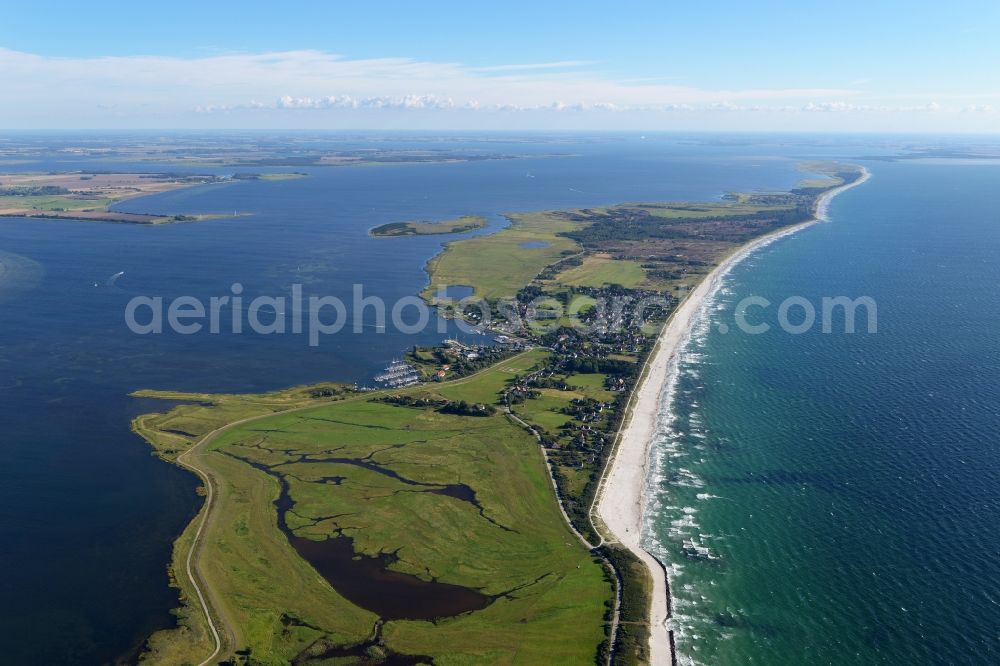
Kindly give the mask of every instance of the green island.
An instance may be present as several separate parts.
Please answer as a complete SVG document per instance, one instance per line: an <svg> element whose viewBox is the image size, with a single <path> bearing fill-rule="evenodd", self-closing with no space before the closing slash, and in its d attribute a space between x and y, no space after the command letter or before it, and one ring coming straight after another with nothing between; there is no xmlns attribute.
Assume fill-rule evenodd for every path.
<svg viewBox="0 0 1000 666"><path fill-rule="evenodd" d="M651 579L643 563L609 535L592 513L597 488L660 327L687 290L748 241L814 219L820 196L862 177L862 169L838 164L813 164L808 168L825 176L785 193L733 193L720 202L636 203L597 208L510 214L511 225L495 234L450 242L428 265L430 302L445 285L472 286L476 303L444 304L446 314L489 329L499 337L497 347L471 347L454 340L433 348L414 347L405 359L422 380L409 387L371 391L329 383L257 395L219 395L140 390L136 396L182 402L165 413L139 416L132 425L160 457L197 473L206 505L176 542L170 578L180 591L177 627L151 636L141 663L199 664L208 658L234 664L515 664L643 664L649 661ZM539 299L563 308L540 321L526 321ZM661 305L641 317L635 305L653 295ZM613 300L620 308L594 308L600 300Z"/></svg>
<svg viewBox="0 0 1000 666"><path fill-rule="evenodd" d="M370 230L370 235L377 237L388 237L422 235L435 235L464 233L485 227L487 223L486 218L476 215L466 215L451 219L440 221L413 221L383 224Z"/></svg>

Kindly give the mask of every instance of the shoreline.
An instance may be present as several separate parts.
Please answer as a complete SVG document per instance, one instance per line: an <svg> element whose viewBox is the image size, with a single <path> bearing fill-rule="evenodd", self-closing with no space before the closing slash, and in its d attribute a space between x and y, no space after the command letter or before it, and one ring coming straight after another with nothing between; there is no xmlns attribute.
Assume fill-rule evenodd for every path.
<svg viewBox="0 0 1000 666"><path fill-rule="evenodd" d="M831 189L816 200L812 219L774 232L753 240L737 249L710 272L671 314L646 362L621 429L616 447L605 469L594 506L600 521L609 533L646 565L653 583L650 611L650 664L675 664L673 632L670 628L671 604L666 565L642 546L652 448L657 430L659 409L665 392L669 389L678 354L686 345L698 316L720 287L723 278L737 265L755 251L771 243L822 221L826 222L830 203L835 196L867 181L872 174L863 166L861 177L850 183Z"/></svg>

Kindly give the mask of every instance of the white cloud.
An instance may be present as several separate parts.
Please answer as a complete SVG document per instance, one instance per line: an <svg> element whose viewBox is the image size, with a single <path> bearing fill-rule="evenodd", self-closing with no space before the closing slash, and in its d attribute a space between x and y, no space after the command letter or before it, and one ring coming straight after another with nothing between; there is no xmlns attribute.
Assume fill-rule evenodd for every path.
<svg viewBox="0 0 1000 666"><path fill-rule="evenodd" d="M597 64L592 61L574 60L569 61L560 61L544 63L515 64L484 66L471 68L470 71L481 72L522 71L535 70L545 70L574 68Z"/></svg>
<svg viewBox="0 0 1000 666"><path fill-rule="evenodd" d="M957 109L951 108L947 109L936 102L930 102L924 105L908 105L898 106L863 104L853 104L840 101L836 102L810 102L800 109L805 112L850 113L906 114L919 113L927 114L945 111L956 111Z"/></svg>
<svg viewBox="0 0 1000 666"><path fill-rule="evenodd" d="M944 107L914 94L911 99L881 100L854 89L814 87L746 87L729 89L676 85L680 72L664 72L670 78L617 80L597 73L592 62L578 60L471 67L455 63L428 62L406 58L353 59L315 50L246 54L218 54L188 58L147 56L71 58L42 56L0 48L0 127L182 127L186 126L333 127L569 127L646 128L695 126L699 123L722 127L794 127L789 118L802 117L801 127L831 128L839 116L856 126L861 116L882 118L897 115L946 118L964 110L987 123L994 95L965 95Z"/></svg>
<svg viewBox="0 0 1000 666"><path fill-rule="evenodd" d="M587 61L567 61L474 67L401 58L348 59L337 55L311 50L255 54L231 54L192 58L148 56L75 58L50 57L0 49L0 91L23 108L53 103L83 108L112 103L124 113L146 102L164 111L248 108L248 100L275 99L281 109L351 109L550 108L625 108L722 103L740 101L852 95L854 91L839 89L770 89L716 90L685 86L620 82L586 71Z"/></svg>
<svg viewBox="0 0 1000 666"><path fill-rule="evenodd" d="M286 95L279 98L273 108L284 109L370 109L435 109L439 110L456 108L453 100L449 98L442 98L432 95L408 95L400 97L377 97L355 98L348 95L322 97L318 98L306 97L294 97Z"/></svg>

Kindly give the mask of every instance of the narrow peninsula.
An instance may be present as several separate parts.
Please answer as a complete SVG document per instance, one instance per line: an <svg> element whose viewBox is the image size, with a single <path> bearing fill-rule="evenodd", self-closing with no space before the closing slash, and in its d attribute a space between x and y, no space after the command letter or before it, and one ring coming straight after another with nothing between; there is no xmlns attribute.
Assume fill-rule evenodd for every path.
<svg viewBox="0 0 1000 666"><path fill-rule="evenodd" d="M177 627L150 637L142 661L150 664L209 663L513 663L664 664L674 660L667 572L640 542L648 447L667 363L688 330L693 314L724 272L750 249L823 218L830 197L867 177L860 167L827 163L806 165L822 176L786 193L736 193L714 202L630 203L594 208L510 214L511 226L493 234L452 241L428 264L429 284L423 297L434 303L446 285L469 285L475 294L447 312L496 335L496 346L469 346L453 339L438 347L416 347L405 357L407 384L371 391L331 383L257 395L221 395L144 391L135 395L173 402L170 411L136 417L132 428L152 445L157 455L197 473L206 503L175 544L171 578L180 591Z"/></svg>

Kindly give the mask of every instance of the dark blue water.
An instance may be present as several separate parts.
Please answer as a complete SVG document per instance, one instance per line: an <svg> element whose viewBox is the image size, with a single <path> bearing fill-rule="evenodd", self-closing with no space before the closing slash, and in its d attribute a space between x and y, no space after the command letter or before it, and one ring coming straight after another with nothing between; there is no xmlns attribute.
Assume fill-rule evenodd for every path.
<svg viewBox="0 0 1000 666"><path fill-rule="evenodd" d="M127 398L129 391L146 387L207 391L257 391L322 380L364 381L413 344L426 344L455 334L431 329L419 335L366 327L361 335L345 331L310 348L306 336L216 334L136 336L124 326L123 309L132 295L222 297L239 281L248 300L256 295L287 296L291 284L302 284L307 294L349 297L355 284L389 302L417 293L427 281L422 267L448 237L369 238L366 230L383 223L478 214L487 216L493 229L504 223L500 213L643 200L714 198L733 189L784 189L796 183L795 159L804 154L833 154L854 148L775 142L763 146L743 141L704 145L670 138L642 139L621 136L547 141L505 138L476 141L442 140L441 146L536 156L472 163L305 169L309 178L275 182L251 181L174 192L125 203L119 209L155 213L252 213L246 217L156 227L46 220L0 219L0 245L5 265L20 266L18 281L4 280L0 296L0 424L0 599L0 632L6 664L90 664L107 662L136 646L153 630L169 625L176 596L166 585L171 542L198 508L194 477L151 457L145 444L129 432L130 417L164 405ZM126 163L47 158L17 169L128 169ZM125 272L108 287L110 276ZM156 171L148 163L134 168Z"/></svg>
<svg viewBox="0 0 1000 666"><path fill-rule="evenodd" d="M655 548L673 563L679 645L687 664L1000 664L1000 366L1000 260L1000 215L994 201L1000 181L1000 164L875 163L872 180L834 200L832 220L763 249L732 272L714 306L702 320L681 363L669 419L661 421L661 478L649 533ZM733 306L748 295L764 296L774 304L768 311L754 310L753 321L777 325L777 303L796 294L818 305L822 296L871 296L878 304L877 334L843 334L843 320L833 319L833 334L823 334L819 326L795 336L775 328L759 336L735 331ZM716 561L693 561L680 554L684 538L695 538L722 557Z"/></svg>

